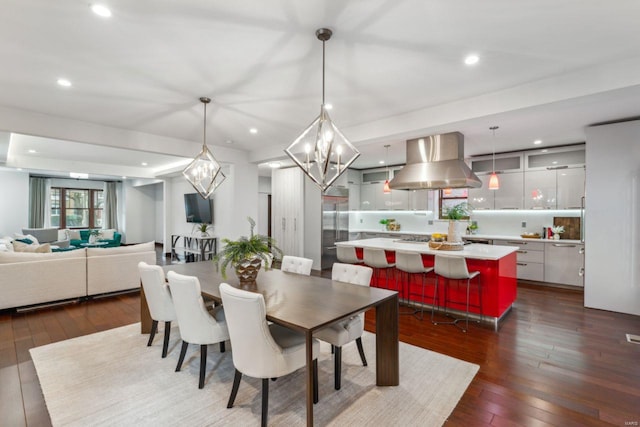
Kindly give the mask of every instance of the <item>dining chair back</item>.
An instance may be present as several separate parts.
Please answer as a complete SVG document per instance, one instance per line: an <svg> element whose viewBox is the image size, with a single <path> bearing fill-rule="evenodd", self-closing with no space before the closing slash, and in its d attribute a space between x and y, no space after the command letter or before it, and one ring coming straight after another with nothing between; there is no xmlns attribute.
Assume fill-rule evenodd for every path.
<svg viewBox="0 0 640 427"><path fill-rule="evenodd" d="M313 260L311 259L300 257L286 255L282 258L281 269L283 271L310 276L312 267Z"/></svg>
<svg viewBox="0 0 640 427"><path fill-rule="evenodd" d="M233 348L232 355L235 371L234 381L227 408L233 407L242 375L262 379L262 425L266 427L268 415L268 399L269 379L274 379L293 372L306 365L306 343L304 335L293 330L276 324L268 324L266 317L266 308L264 298L262 294L235 288L223 282L219 288L226 314L231 343ZM314 339L312 345L313 352L314 390L314 403L318 401L317 357L319 350L319 342Z"/></svg>
<svg viewBox="0 0 640 427"><path fill-rule="evenodd" d="M341 362L342 346L350 342L355 340L361 359L363 366L367 366L367 363L361 338L364 331L364 313L360 313L342 321L331 325L316 332L315 336L319 339L331 344L334 355L334 388L338 391L341 387ZM332 280L339 281L362 286L369 286L372 279L373 269L369 267L342 263L334 263L332 270Z"/></svg>
<svg viewBox="0 0 640 427"><path fill-rule="evenodd" d="M176 371L180 371L186 352L189 343L200 345L201 357L199 389L204 387L204 376L206 369L207 345L211 344L220 343L220 351L225 352L224 342L229 339L229 332L222 307L218 306L209 311L206 307L201 294L201 286L197 277L183 275L170 271L167 275L180 330L182 341L181 352Z"/></svg>
<svg viewBox="0 0 640 427"><path fill-rule="evenodd" d="M154 265L150 265L144 262L138 262L138 268L146 301L149 308L150 316L152 320L151 332L147 346L151 346L158 327L158 322L164 322L164 337L162 353L162 358L166 357L168 349L168 345L170 337L171 322L177 320L173 303L168 284L166 282L164 272L160 266Z"/></svg>

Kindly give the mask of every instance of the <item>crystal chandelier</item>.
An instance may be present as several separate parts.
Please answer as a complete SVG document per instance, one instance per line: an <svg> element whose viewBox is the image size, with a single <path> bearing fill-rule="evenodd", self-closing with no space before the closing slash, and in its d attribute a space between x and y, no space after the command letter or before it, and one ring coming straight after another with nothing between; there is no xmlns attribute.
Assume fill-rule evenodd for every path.
<svg viewBox="0 0 640 427"><path fill-rule="evenodd" d="M332 31L325 28L316 30L316 37L323 43L322 78L322 102L320 114L284 152L304 171L306 175L316 183L323 192L334 183L339 176L356 160L360 153L346 138L335 125L330 118L325 105L325 42L331 38Z"/></svg>
<svg viewBox="0 0 640 427"><path fill-rule="evenodd" d="M202 197L206 199L216 190L226 177L222 172L220 165L206 145L206 106L212 99L205 97L201 97L200 100L204 105L204 122L203 145L202 150L186 168L182 172L185 177Z"/></svg>

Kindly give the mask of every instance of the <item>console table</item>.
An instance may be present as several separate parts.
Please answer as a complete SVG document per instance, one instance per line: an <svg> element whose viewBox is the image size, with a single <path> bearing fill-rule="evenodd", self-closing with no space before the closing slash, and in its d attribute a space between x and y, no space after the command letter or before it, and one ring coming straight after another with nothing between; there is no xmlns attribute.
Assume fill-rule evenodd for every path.
<svg viewBox="0 0 640 427"><path fill-rule="evenodd" d="M212 260L217 253L217 237L189 235L171 235L171 254L172 260L181 260L180 254L185 262L191 262L208 260Z"/></svg>

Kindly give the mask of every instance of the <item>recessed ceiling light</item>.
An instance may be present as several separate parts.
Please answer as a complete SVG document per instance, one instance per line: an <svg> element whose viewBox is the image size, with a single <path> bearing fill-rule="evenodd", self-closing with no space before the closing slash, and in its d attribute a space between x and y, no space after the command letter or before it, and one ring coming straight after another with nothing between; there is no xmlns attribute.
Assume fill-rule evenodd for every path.
<svg viewBox="0 0 640 427"><path fill-rule="evenodd" d="M252 134L257 134L258 132L259 131L255 128L250 128L249 132Z"/></svg>
<svg viewBox="0 0 640 427"><path fill-rule="evenodd" d="M269 167L274 168L272 169L280 168L281 164L280 162L271 162L270 164L269 162Z"/></svg>
<svg viewBox="0 0 640 427"><path fill-rule="evenodd" d="M464 63L467 65L474 65L478 63L479 62L479 58L478 55L472 54L471 54L466 57L465 56Z"/></svg>
<svg viewBox="0 0 640 427"><path fill-rule="evenodd" d="M127 176L122 176L122 179L127 179Z"/></svg>
<svg viewBox="0 0 640 427"><path fill-rule="evenodd" d="M107 18L112 16L110 9L109 10L106 6L99 4L95 4L91 6L91 9L96 15Z"/></svg>
<svg viewBox="0 0 640 427"><path fill-rule="evenodd" d="M552 164L557 164L558 162L557 161L553 161Z"/></svg>
<svg viewBox="0 0 640 427"><path fill-rule="evenodd" d="M535 145L539 145L542 144L542 140L536 140L532 143Z"/></svg>
<svg viewBox="0 0 640 427"><path fill-rule="evenodd" d="M142 166L146 166L149 164L146 162L142 162L141 164Z"/></svg>
<svg viewBox="0 0 640 427"><path fill-rule="evenodd" d="M71 87L72 85L72 83L67 79L63 78L59 78L56 83L60 86L65 87Z"/></svg>
<svg viewBox="0 0 640 427"><path fill-rule="evenodd" d="M80 179L88 179L89 175L86 173L80 173L70 172L69 175L71 178Z"/></svg>
<svg viewBox="0 0 640 427"><path fill-rule="evenodd" d="M380 160L379 163L379 164L383 164L386 162L384 160Z"/></svg>
<svg viewBox="0 0 640 427"><path fill-rule="evenodd" d="M333 107L332 104L328 103L325 103L325 109L328 110L332 110Z"/></svg>
<svg viewBox="0 0 640 427"><path fill-rule="evenodd" d="M22 171L24 169L20 168L17 168L18 171Z"/></svg>
<svg viewBox="0 0 640 427"><path fill-rule="evenodd" d="M231 140L226 140L225 142L228 144L233 144L233 141Z"/></svg>
<svg viewBox="0 0 640 427"><path fill-rule="evenodd" d="M37 151L33 149L29 149L28 152L29 153L33 154L36 153L37 153Z"/></svg>
<svg viewBox="0 0 640 427"><path fill-rule="evenodd" d="M548 152L548 149L544 149L542 150L540 151L544 153Z"/></svg>

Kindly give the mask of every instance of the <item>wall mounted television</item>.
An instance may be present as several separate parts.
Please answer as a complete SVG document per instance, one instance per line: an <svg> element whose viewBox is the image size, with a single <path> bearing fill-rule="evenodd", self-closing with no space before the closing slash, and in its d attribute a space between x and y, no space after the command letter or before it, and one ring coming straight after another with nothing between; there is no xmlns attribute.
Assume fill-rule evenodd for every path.
<svg viewBox="0 0 640 427"><path fill-rule="evenodd" d="M213 200L209 199L204 199L197 193L193 193L189 194L184 194L186 221L189 223L200 223L213 224Z"/></svg>

